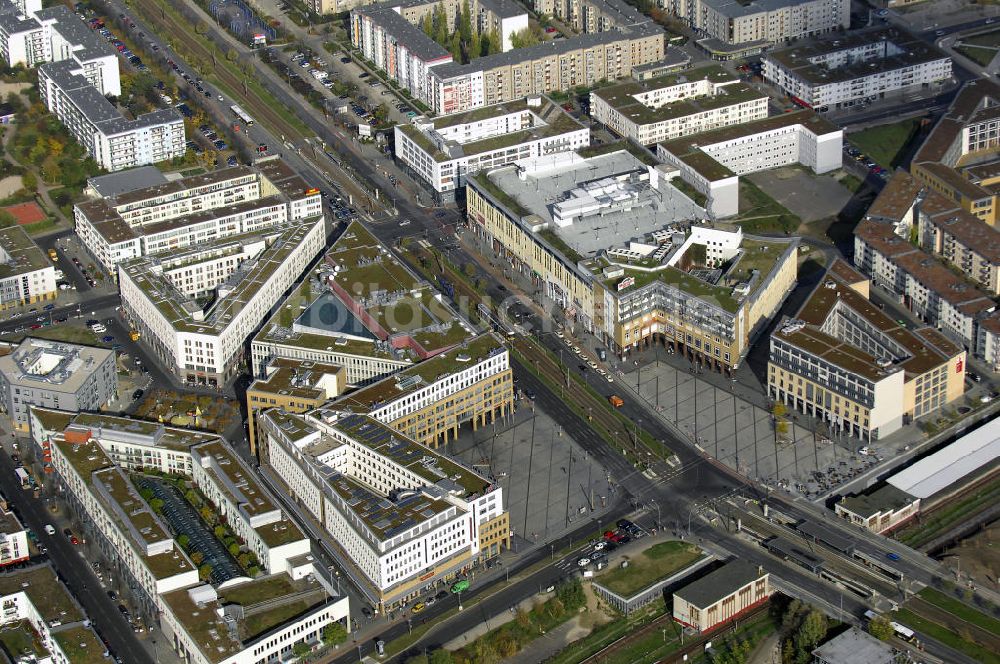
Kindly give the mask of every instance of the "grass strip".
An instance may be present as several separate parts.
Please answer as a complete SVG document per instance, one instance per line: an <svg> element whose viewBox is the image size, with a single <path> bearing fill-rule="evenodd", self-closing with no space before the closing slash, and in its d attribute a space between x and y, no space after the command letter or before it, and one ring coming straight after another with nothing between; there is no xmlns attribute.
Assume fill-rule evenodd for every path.
<svg viewBox="0 0 1000 664"><path fill-rule="evenodd" d="M984 664L1000 664L1000 656L974 642L965 639L950 629L922 617L905 608L901 608L894 613L894 619L904 625L916 630L933 639Z"/></svg>
<svg viewBox="0 0 1000 664"><path fill-rule="evenodd" d="M917 594L921 599L942 609L969 623L973 624L995 635L1000 635L1000 620L995 619L955 598L928 586Z"/></svg>

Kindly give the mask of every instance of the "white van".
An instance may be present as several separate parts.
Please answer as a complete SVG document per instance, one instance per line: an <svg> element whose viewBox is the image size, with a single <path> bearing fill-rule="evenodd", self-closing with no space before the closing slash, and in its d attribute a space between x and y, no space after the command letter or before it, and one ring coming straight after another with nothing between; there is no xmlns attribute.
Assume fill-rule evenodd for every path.
<svg viewBox="0 0 1000 664"><path fill-rule="evenodd" d="M46 534L50 535L54 535L56 532L55 528L51 524L47 524L44 528Z"/></svg>
<svg viewBox="0 0 1000 664"><path fill-rule="evenodd" d="M99 323L91 327L92 332L96 334L102 334L108 330L104 325Z"/></svg>

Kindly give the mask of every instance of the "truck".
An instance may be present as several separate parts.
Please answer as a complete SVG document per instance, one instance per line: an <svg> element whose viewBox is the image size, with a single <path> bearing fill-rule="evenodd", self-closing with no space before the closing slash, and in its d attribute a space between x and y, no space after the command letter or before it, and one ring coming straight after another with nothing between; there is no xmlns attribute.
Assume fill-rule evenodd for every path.
<svg viewBox="0 0 1000 664"><path fill-rule="evenodd" d="M134 329L132 329L129 333L130 339L134 342L139 340L140 336L140 332Z"/></svg>
<svg viewBox="0 0 1000 664"><path fill-rule="evenodd" d="M48 255L50 259L54 262L58 262L58 256L56 251L53 247L48 250Z"/></svg>
<svg viewBox="0 0 1000 664"><path fill-rule="evenodd" d="M624 403L623 399L617 395L611 395L608 399L610 404L616 408L622 407Z"/></svg>

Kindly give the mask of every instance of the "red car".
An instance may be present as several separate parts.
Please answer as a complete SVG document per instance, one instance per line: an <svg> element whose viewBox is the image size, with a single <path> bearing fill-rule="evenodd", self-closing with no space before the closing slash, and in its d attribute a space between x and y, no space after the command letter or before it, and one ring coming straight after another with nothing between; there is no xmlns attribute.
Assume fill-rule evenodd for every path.
<svg viewBox="0 0 1000 664"><path fill-rule="evenodd" d="M545 30L546 33L551 34L556 32L557 31L556 28L552 27L547 27Z"/></svg>
<svg viewBox="0 0 1000 664"><path fill-rule="evenodd" d="M39 324L33 324L30 329L32 330L36 330L41 328L43 326Z"/></svg>
<svg viewBox="0 0 1000 664"><path fill-rule="evenodd" d="M604 534L604 539L610 541L617 543L621 542L623 538L618 534L613 531L608 530Z"/></svg>
<svg viewBox="0 0 1000 664"><path fill-rule="evenodd" d="M79 545L80 542L76 536L71 536L70 538L71 544L75 545Z"/></svg>

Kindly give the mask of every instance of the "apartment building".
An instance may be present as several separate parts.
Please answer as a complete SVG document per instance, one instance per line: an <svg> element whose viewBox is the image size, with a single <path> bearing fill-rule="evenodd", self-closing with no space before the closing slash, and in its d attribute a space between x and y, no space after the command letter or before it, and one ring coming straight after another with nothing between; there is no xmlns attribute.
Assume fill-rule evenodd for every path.
<svg viewBox="0 0 1000 664"><path fill-rule="evenodd" d="M342 366L278 357L273 357L263 368L264 377L255 379L246 389L248 437L251 453L260 457L256 444L257 416L262 409L279 408L292 413L300 413L319 407L343 393L346 388L346 369Z"/></svg>
<svg viewBox="0 0 1000 664"><path fill-rule="evenodd" d="M74 205L74 218L77 234L88 249L110 273L116 273L116 266L123 261L144 256L151 256L196 247L228 237L263 231L292 222L319 217L323 214L319 190L310 186L278 156L256 160L254 167L238 166L142 187L146 179L122 175L101 185L112 195L102 196L92 187L87 188L92 199Z"/></svg>
<svg viewBox="0 0 1000 664"><path fill-rule="evenodd" d="M870 442L895 432L904 425L935 413L960 397L964 391L966 351L932 327L908 330L869 301L869 281L862 275L838 259L792 319L785 317L771 335L767 382L769 398L825 422L831 430Z"/></svg>
<svg viewBox="0 0 1000 664"><path fill-rule="evenodd" d="M519 163L470 178L467 189L468 216L473 229L493 246L513 270L533 279L538 288L561 307L566 318L597 336L609 348L620 355L651 341L666 343L700 362L724 371L738 366L764 321L775 312L796 281L796 239L757 238L689 222L704 213L668 182L676 172L656 163L649 154L631 145L632 152L614 146L591 158L572 153L530 163Z"/></svg>
<svg viewBox="0 0 1000 664"><path fill-rule="evenodd" d="M468 423L475 429L513 411L513 381L508 352L502 340L491 332L472 339L378 382L347 394L333 402L334 406L368 415L430 448L436 448L457 437L461 426Z"/></svg>
<svg viewBox="0 0 1000 664"><path fill-rule="evenodd" d="M661 61L665 54L665 34L660 27L651 22L597 33L584 34L562 41L547 41L533 46L479 58L466 65L450 62L435 65L428 73L427 98L421 98L436 113L444 115L507 102L528 96L569 90L575 87L590 87L601 81L628 78L634 67Z"/></svg>
<svg viewBox="0 0 1000 664"><path fill-rule="evenodd" d="M533 4L535 11L555 18L570 26L575 32L590 34L612 30L615 26L642 23L645 19L636 8L621 0L536 0Z"/></svg>
<svg viewBox="0 0 1000 664"><path fill-rule="evenodd" d="M935 191L925 189L914 201L916 216L916 236L921 247L955 267L985 290L994 295L1000 295L1000 230L988 224ZM901 181L908 178L907 174L900 174Z"/></svg>
<svg viewBox="0 0 1000 664"><path fill-rule="evenodd" d="M1000 217L1000 206L997 196L1000 191L1000 106L1000 86L984 77L966 83L955 97L947 111L942 115L912 159L910 171L915 178L930 189L936 191L990 225L995 225Z"/></svg>
<svg viewBox="0 0 1000 664"><path fill-rule="evenodd" d="M197 568L169 534L168 529L135 487L127 474L115 465L92 437L89 429L71 426L50 439L51 462L57 476L57 488L64 492L75 513L97 535L89 541L96 543L103 555L116 562L124 580L134 587L136 602L145 614L155 614L160 605L159 597L162 593L196 584L200 581Z"/></svg>
<svg viewBox="0 0 1000 664"><path fill-rule="evenodd" d="M667 11L684 20L698 33L727 45L737 45L758 42L777 44L825 34L850 27L850 2L846 0L757 0L753 2L738 0L665 0L662 4Z"/></svg>
<svg viewBox="0 0 1000 664"><path fill-rule="evenodd" d="M128 418L83 416L36 409L33 413L39 426L35 438L47 443L60 483L88 529L95 531L102 553L121 568L127 582L136 587L141 612L157 617L170 645L184 661L201 664L252 664L262 661L275 661L300 641L312 647L319 643L323 628L337 620L348 621L348 600L333 590L325 569L315 567L307 537L276 505L274 498L259 482L255 474L220 437ZM175 472L184 472L215 512L219 513L246 550L253 553L263 571L250 570L251 578L220 564L208 574L212 583L200 578L199 570L170 536L169 514L157 515L138 488L148 486L137 457L129 450L139 447L152 455L180 453L190 458L186 464L175 466ZM287 606L297 602L300 609L290 616ZM119 466L112 457L124 459L127 465Z"/></svg>
<svg viewBox="0 0 1000 664"><path fill-rule="evenodd" d="M647 146L684 136L731 125L742 124L767 117L768 97L733 77L716 65L646 80L627 82L612 86L599 88L590 93L590 115L619 135Z"/></svg>
<svg viewBox="0 0 1000 664"><path fill-rule="evenodd" d="M326 528L360 574L359 587L383 610L402 605L428 587L449 580L480 561L494 557L510 544L510 526L500 487L452 459L435 452L373 418L330 407L299 416L273 409L260 413L260 436L266 439L264 464L271 482L275 482Z"/></svg>
<svg viewBox="0 0 1000 664"><path fill-rule="evenodd" d="M0 568L28 560L30 556L27 531L13 512L9 508L6 500L0 495Z"/></svg>
<svg viewBox="0 0 1000 664"><path fill-rule="evenodd" d="M871 206L865 219L860 222L855 231L855 267L871 278L873 284L887 291L922 320L963 345L973 355L988 362L992 369L997 370L995 350L998 313L992 295L976 286L973 282L954 273L942 262L908 241L918 215L918 204L923 192L923 186L905 173L896 173Z"/></svg>
<svg viewBox="0 0 1000 664"><path fill-rule="evenodd" d="M65 5L57 4L44 8L39 0L3 0L0 4L0 54L8 66L23 65L30 68L48 62L71 61L78 66L89 83L102 95L120 96L121 92L117 54Z"/></svg>
<svg viewBox="0 0 1000 664"><path fill-rule="evenodd" d="M261 325L290 286L297 281L312 259L322 251L325 241L325 220L320 216L241 236L233 236L164 256L138 258L119 264L119 284L124 314L157 356L181 379L192 384L222 385L238 373L245 343ZM199 304L198 296L215 291L215 297L206 305Z"/></svg>
<svg viewBox="0 0 1000 664"><path fill-rule="evenodd" d="M764 79L789 95L815 108L839 108L851 106L856 102L872 98L881 99L888 92L900 90L919 90L948 81L952 75L952 58L937 48L896 27L880 27L875 29L858 31L832 39L828 37L813 40L784 49L771 50L762 58Z"/></svg>
<svg viewBox="0 0 1000 664"><path fill-rule="evenodd" d="M773 592L770 583L769 573L753 563L741 560L733 560L678 590L673 593L673 619L685 627L689 627L700 633L708 632L767 601Z"/></svg>
<svg viewBox="0 0 1000 664"><path fill-rule="evenodd" d="M682 179L707 197L706 210L717 219L737 214L739 210L739 176L797 162L820 174L840 168L842 160L843 130L808 109L733 126L682 137L657 145L657 154L661 160L677 168Z"/></svg>
<svg viewBox="0 0 1000 664"><path fill-rule="evenodd" d="M10 308L56 299L57 293L55 267L42 249L38 247L23 228L19 226L13 226L8 228L0 229L0 311Z"/></svg>
<svg viewBox="0 0 1000 664"><path fill-rule="evenodd" d="M17 431L29 431L29 408L35 406L77 411L99 411L117 398L117 380L116 353L112 350L28 337L9 353L0 357L0 392L3 396L2 406Z"/></svg>
<svg viewBox="0 0 1000 664"><path fill-rule="evenodd" d="M60 580L50 563L42 563L0 575L0 603L3 607L0 623L5 633L4 648L17 662L37 662L41 664L86 664L103 661L109 656L107 650L93 629L83 610ZM19 646L26 646L26 652L11 651Z"/></svg>
<svg viewBox="0 0 1000 664"><path fill-rule="evenodd" d="M75 61L65 60L41 65L38 69L39 93L47 108L60 120L94 160L105 170L116 171L172 159L183 155L186 149L183 118L175 109L165 109L152 111L132 119L125 118L86 77L84 69Z"/></svg>
<svg viewBox="0 0 1000 664"><path fill-rule="evenodd" d="M453 203L457 191L464 186L467 176L518 160L578 149L589 145L591 131L548 99L540 96L530 96L525 99L434 119L418 117L412 123L394 127L395 151L398 159L432 190L436 200Z"/></svg>
<svg viewBox="0 0 1000 664"><path fill-rule="evenodd" d="M445 302L440 293L413 273L359 222L352 222L327 252L317 270L319 296L304 302L295 294L282 306L289 314L278 314L267 323L252 343L253 375L263 377L263 367L275 356L344 366L348 386L367 384L458 345L473 336L473 327Z"/></svg>
<svg viewBox="0 0 1000 664"><path fill-rule="evenodd" d="M353 45L373 64L440 116L521 99L534 94L542 94L629 76L632 67L663 60L665 47L664 32L647 18L634 11L610 13L594 25L600 30L559 41L547 41L528 48L512 49L510 35L527 27L527 16L515 3L502 2L492 9L475 9L479 31L496 29L503 46L503 52L480 58L466 65L454 62L450 53L423 33L417 24L435 4L421 2L413 4L385 3L355 8L351 13L351 36ZM448 2L445 11L455 12L460 4Z"/></svg>

